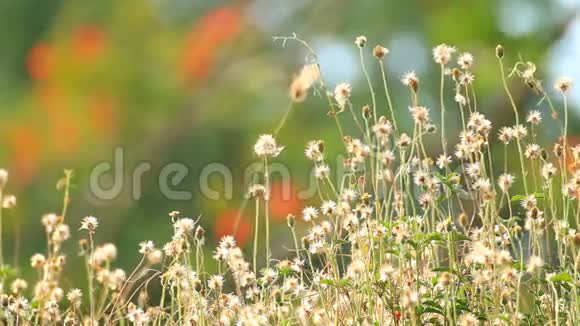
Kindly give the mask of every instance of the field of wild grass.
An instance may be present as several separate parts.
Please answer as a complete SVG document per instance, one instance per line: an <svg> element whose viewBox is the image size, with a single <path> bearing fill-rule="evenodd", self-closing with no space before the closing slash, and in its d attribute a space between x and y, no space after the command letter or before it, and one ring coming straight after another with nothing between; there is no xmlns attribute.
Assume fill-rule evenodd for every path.
<svg viewBox="0 0 580 326"><path fill-rule="evenodd" d="M142 257L137 266L127 271L115 267L116 245L96 243L94 236L100 232L99 217L85 216L80 225L70 225L67 213L73 174L68 170L58 186L64 193L62 212L45 214L40 221L46 236L46 250L31 256L27 266L8 266L0 255L2 289L0 317L5 325L451 325L576 325L580 323L579 279L580 259L580 234L575 231L580 222L580 147L567 144L568 118L567 95L574 82L563 76L553 85L543 85L535 64L511 56L518 50L497 45L497 84L501 85L516 121L515 126L492 122L478 110L485 99L478 98L472 68L478 61L473 55L442 43L433 48L433 63L439 67L440 105L426 108L421 95L422 78L411 71L400 77L401 84L388 85L387 47L370 45L364 36L357 37L353 44L360 52L360 64L369 88L353 90L348 82L328 86L316 54L305 41L295 36L275 39L310 51L307 61L289 85L289 107L278 125L258 136L252 151L262 166L260 177L247 187L247 200L255 215L252 245L242 250L231 235L222 238L212 257L204 257L205 231L200 219L175 211L169 213L167 228L173 227L173 236L163 244L144 240L135 246L135 254ZM285 249L285 256L274 256L271 248L277 244L270 234L270 166L274 160L284 160L284 139L277 136L298 103L317 95L327 101L327 124L334 124L342 145L344 176L335 181L327 158L340 153L328 153L323 138L305 143L305 159L311 162L317 182L317 205L304 207L300 216L287 215L287 231L293 239L293 247ZM508 86L517 80L537 94L537 111L516 106ZM1 211L13 208L17 201L10 193L10 171L0 170L0 227L2 223ZM84 283L68 284L62 268L71 258L84 261ZM558 121L560 137L554 144L541 144L537 136L547 118ZM63 252L63 246L73 231L84 235L77 252ZM438 157L430 157L424 145L429 137L441 143ZM407 107L393 107L391 92L408 94ZM413 127L407 130L394 118L399 111L407 111ZM495 153L506 153L502 170L492 168ZM368 103L351 103L351 92L368 94ZM21 279L16 270L35 269L37 278ZM379 70L383 82L377 85L368 77L371 70ZM209 259L217 261L218 273L208 272L204 266ZM461 113L461 121L449 121L445 113L451 110ZM460 135L450 135L445 124L459 124ZM432 111L440 112L440 124L430 119ZM162 288L159 296L149 295L153 285ZM296 223L307 223L308 231L296 228ZM365 60L365 52L373 54L373 61ZM257 241L264 234L267 241Z"/></svg>

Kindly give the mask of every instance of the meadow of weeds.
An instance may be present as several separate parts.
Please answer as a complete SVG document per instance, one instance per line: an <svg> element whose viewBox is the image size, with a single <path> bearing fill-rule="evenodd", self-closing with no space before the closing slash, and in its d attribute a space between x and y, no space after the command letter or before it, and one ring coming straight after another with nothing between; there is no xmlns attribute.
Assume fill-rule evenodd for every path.
<svg viewBox="0 0 580 326"><path fill-rule="evenodd" d="M421 100L421 81L414 72L405 73L399 85L387 85L388 66L383 61L390 51L382 46L370 47L363 35L355 39L368 88L356 91L370 94L368 105L351 103L351 84L341 83L332 90L325 82L316 54L305 41L294 36L281 39L304 46L311 53L303 69L295 76L289 88L290 106L272 133L260 135L253 148L256 159L263 163L263 172L254 184L248 185L247 200L255 205L254 242L247 251L237 246L234 236L223 236L212 257L204 257L204 229L198 219L189 218L176 211L169 214L175 233L164 245L145 240L135 249L142 258L132 272L115 268L116 245L95 243L94 237L99 231L99 219L87 215L80 225L67 225L67 210L72 173L67 171L60 185L65 193L61 214L45 214L41 221L46 233L47 251L33 255L27 267L37 271L37 278L26 280L10 274L0 254L2 276L1 319L7 325L306 325L513 325L524 324L575 325L580 323L579 299L580 235L575 229L580 221L580 146L569 147L567 94L574 82L564 76L549 88L536 77L536 65L522 60L508 66L503 46L496 46L497 82L502 88L516 125L494 125L480 112L472 67L477 61L469 52L458 53L454 47L442 44L433 48L434 63L440 67L440 105L428 109ZM273 158L283 159L284 139L277 138L295 104L315 94L327 100L328 122L334 124L343 145L345 176L332 181L328 160L324 140L316 139L306 143L305 156L313 165L318 183L318 205L304 207L301 216L287 215L287 225L294 244L285 257L272 257L269 217L270 165ZM524 112L512 98L508 81L523 83L537 94L540 110ZM64 283L63 267L68 259L84 259L86 284ZM559 120L561 138L553 144L538 144L537 135L545 118ZM461 112L459 141L451 144L446 124L448 110ZM80 257L60 250L72 231L86 236L80 243ZM15 197L8 195L8 172L0 170L0 196L5 210L15 205ZM434 136L442 144L438 157L430 157L425 147L425 138ZM407 109L414 128L403 131L393 112ZM506 153L502 170L493 169L492 143ZM408 92L408 107L393 107L389 92ZM207 259L217 260L218 273L208 272L204 266ZM382 77L381 85L374 85L368 74L376 68ZM159 297L149 297L148 290L154 283L162 289ZM296 223L306 223L310 227L305 235L298 231ZM429 115L435 109L442 120L436 125ZM364 51L371 51L375 61L365 61ZM257 241L260 234L266 235L266 242ZM507 165L508 156L518 164ZM347 119L354 129L344 128Z"/></svg>

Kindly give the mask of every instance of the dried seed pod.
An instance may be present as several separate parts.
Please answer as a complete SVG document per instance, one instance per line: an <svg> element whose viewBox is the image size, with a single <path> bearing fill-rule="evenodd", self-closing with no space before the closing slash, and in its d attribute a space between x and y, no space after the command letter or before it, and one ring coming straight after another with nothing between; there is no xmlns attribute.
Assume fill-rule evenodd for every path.
<svg viewBox="0 0 580 326"><path fill-rule="evenodd" d="M373 54L378 60L383 59L385 55L389 53L389 50L386 48L380 45L377 45L373 50Z"/></svg>
<svg viewBox="0 0 580 326"><path fill-rule="evenodd" d="M286 218L287 222L287 225L291 228L293 228L295 225L295 215L291 214L288 214Z"/></svg>
<svg viewBox="0 0 580 326"><path fill-rule="evenodd" d="M8 178L8 172L6 170L2 169L0 169L0 189L3 189L5 186L7 182Z"/></svg>
<svg viewBox="0 0 580 326"><path fill-rule="evenodd" d="M496 56L498 59L502 59L503 58L505 53L504 54L504 49L502 45L497 45L495 50Z"/></svg>
<svg viewBox="0 0 580 326"><path fill-rule="evenodd" d="M199 225L196 229L195 234L196 239L199 240L203 239L205 232L204 228L200 226Z"/></svg>
<svg viewBox="0 0 580 326"><path fill-rule="evenodd" d="M467 230L469 226L469 222L466 214L465 213L461 213L458 217L459 222L462 227L466 230Z"/></svg>
<svg viewBox="0 0 580 326"><path fill-rule="evenodd" d="M452 72L452 76L454 81L459 81L460 78L462 74L461 70L457 68L453 68Z"/></svg>
<svg viewBox="0 0 580 326"><path fill-rule="evenodd" d="M573 242L575 246L579 247L580 245L580 233L575 233L572 237L572 242Z"/></svg>
<svg viewBox="0 0 580 326"><path fill-rule="evenodd" d="M371 111L369 105L366 105L362 107L362 114L365 119L369 119L371 116Z"/></svg>
<svg viewBox="0 0 580 326"><path fill-rule="evenodd" d="M355 43L358 48L363 48L366 44L367 40L366 37L361 35L362 36L357 36L355 40Z"/></svg>
<svg viewBox="0 0 580 326"><path fill-rule="evenodd" d="M522 227L518 225L515 225L512 230L513 230L514 236L517 238L519 238L522 232Z"/></svg>
<svg viewBox="0 0 580 326"><path fill-rule="evenodd" d="M444 286L447 286L451 284L453 280L453 276L451 273L447 272L443 272L440 277L439 279L439 283Z"/></svg>
<svg viewBox="0 0 580 326"><path fill-rule="evenodd" d="M560 157L562 156L563 152L563 146L561 144L557 143L555 143L553 149L554 155L559 158Z"/></svg>

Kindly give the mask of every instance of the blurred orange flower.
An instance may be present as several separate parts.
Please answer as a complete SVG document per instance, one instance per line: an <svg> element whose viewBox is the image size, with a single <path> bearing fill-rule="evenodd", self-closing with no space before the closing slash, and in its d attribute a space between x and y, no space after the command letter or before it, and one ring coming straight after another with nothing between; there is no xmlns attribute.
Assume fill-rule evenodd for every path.
<svg viewBox="0 0 580 326"><path fill-rule="evenodd" d="M114 97L110 95L100 94L95 94L89 98L88 109L88 114L91 126L98 134L98 136L111 137L116 134L118 125L117 124L118 119L116 110L117 106L117 103Z"/></svg>
<svg viewBox="0 0 580 326"><path fill-rule="evenodd" d="M48 138L41 139L43 148L49 147L58 153L65 154L74 154L79 148L81 137L81 128L78 124L83 120L75 112L71 110L69 103L69 98L62 89L51 82L36 84L34 89L34 94L37 98L39 103L38 107L48 115L42 118L48 122L45 126L48 132Z"/></svg>
<svg viewBox="0 0 580 326"><path fill-rule="evenodd" d="M79 27L74 33L72 43L73 49L80 58L89 61L102 54L106 47L106 43L107 39L105 34L101 27L88 25Z"/></svg>
<svg viewBox="0 0 580 326"><path fill-rule="evenodd" d="M15 180L22 185L27 185L36 176L40 159L41 143L41 135L39 135L38 130L31 126L18 126L13 129L9 135L8 142L12 154L9 161L10 171L15 174Z"/></svg>
<svg viewBox="0 0 580 326"><path fill-rule="evenodd" d="M240 213L238 210L230 209L220 214L217 218L214 228L214 235L217 240L226 235L233 235L237 242L239 247L243 247L250 238L253 224L247 217L243 215L238 219ZM235 229L237 223L237 231Z"/></svg>
<svg viewBox="0 0 580 326"><path fill-rule="evenodd" d="M54 112L50 118L50 125L51 141L53 144L56 151L62 154L74 154L79 148L81 137L81 130L77 122L79 119L75 116L73 112L64 110L62 111Z"/></svg>
<svg viewBox="0 0 580 326"><path fill-rule="evenodd" d="M570 173L575 173L576 171L580 169L580 162L576 162L573 155L571 148L580 145L580 135L569 135L567 138L567 142L566 165L567 168ZM561 137L559 141L560 144L564 143L563 142L563 137Z"/></svg>
<svg viewBox="0 0 580 326"><path fill-rule="evenodd" d="M280 221L285 221L288 214L298 214L300 211L303 205L302 201L298 199L298 192L292 183L275 182L271 185L270 198L270 207L273 220Z"/></svg>

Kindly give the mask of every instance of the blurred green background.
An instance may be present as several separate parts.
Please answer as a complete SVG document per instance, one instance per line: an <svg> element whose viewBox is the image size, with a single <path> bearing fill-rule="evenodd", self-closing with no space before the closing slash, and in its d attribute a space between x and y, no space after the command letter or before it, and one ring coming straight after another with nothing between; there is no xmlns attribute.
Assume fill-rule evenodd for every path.
<svg viewBox="0 0 580 326"><path fill-rule="evenodd" d="M431 47L443 42L474 54L476 83L480 108L497 126L513 124L513 116L502 92L494 49L499 42L506 47L506 63L512 66L519 57L538 63L539 75L551 91L551 82L562 73L580 81L580 20L576 14L580 3L575 0L534 1L530 0L411 1L283 0L212 1L176 0L71 1L1 0L0 5L0 162L10 173L9 192L18 196L18 205L5 217L8 262L27 264L31 254L43 251L45 241L40 219L44 213L61 211L62 195L54 186L65 168L76 171L68 222L75 231L81 218L91 214L101 219L97 242L115 242L119 248L119 265L128 268L138 260L137 243L150 238L160 246L172 235L168 211L179 210L186 216L198 217L207 231L207 241L211 246L220 235L230 231L244 198L243 170L255 160L251 148L260 133L271 132L288 106L288 84L306 61L306 52L295 43L273 42L272 36L297 33L317 50L329 87L346 80L354 85L353 103L360 108L370 100L353 40L358 34L368 36L367 59L375 86L380 87L380 78L369 50L378 43L390 48L387 64L392 93L400 121L407 118L408 93L397 80L401 74L414 69L422 80L422 102L437 109L439 69L431 60ZM330 152L339 150L336 129L320 96L309 96L307 101L296 106L278 139L287 148L276 161L283 162L292 170L294 192L307 187L310 164L303 157L304 144L311 139L325 139ZM97 200L88 189L89 172L99 162L113 160L114 149L124 147L127 183L117 200ZM234 176L234 195L232 199L208 200L199 193L199 175L204 166L215 161L229 166ZM180 162L191 168L188 177L176 188L193 192L192 200L169 200L160 193L158 185L159 170L168 162ZM282 244L286 241L284 216L289 212L299 213L306 200L278 198L274 190L271 208L277 225L273 239ZM131 198L130 175L139 162L151 162L153 169L143 176L142 196L138 201ZM523 110L536 108L538 99L513 77L513 90ZM244 245L251 236L252 205L244 210L239 239ZM577 134L580 94L576 88L572 94L572 137ZM558 129L546 127L541 135L544 145L555 141ZM69 253L75 253L81 235L77 231L67 245ZM555 126L545 105L539 106L548 126ZM451 113L449 128L456 127L459 120ZM211 181L214 188L224 187L218 176ZM433 155L437 154L439 137L433 137ZM432 110L433 120L438 121L437 110ZM71 257L71 266L78 266Z"/></svg>

